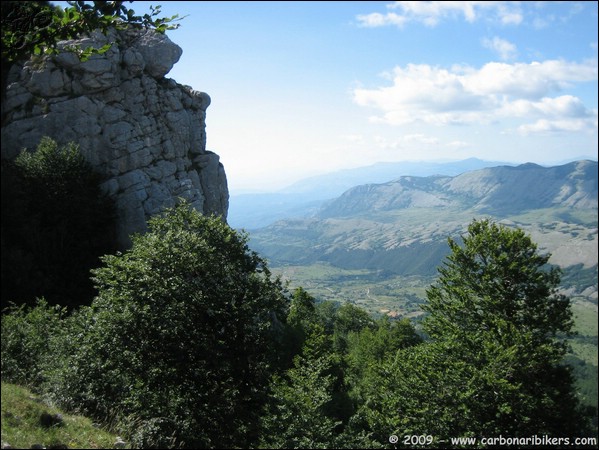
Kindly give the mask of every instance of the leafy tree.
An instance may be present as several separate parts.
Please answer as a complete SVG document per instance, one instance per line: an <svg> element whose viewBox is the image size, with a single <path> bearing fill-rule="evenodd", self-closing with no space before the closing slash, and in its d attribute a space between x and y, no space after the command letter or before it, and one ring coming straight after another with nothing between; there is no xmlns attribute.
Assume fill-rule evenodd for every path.
<svg viewBox="0 0 599 450"><path fill-rule="evenodd" d="M427 290L428 304L423 308L431 313L425 323L425 329L432 338L458 338L484 332L492 333L495 337L504 340L516 335L514 329L531 335L531 349L548 343L561 352L565 347L565 343L556 342L555 338L571 332L573 322L569 299L558 293L560 278L560 268L547 266L550 256L538 254L537 245L520 229L511 229L486 220L478 221L474 220L470 225L462 248L453 238L448 240L451 251L443 267L439 268L440 276L438 283Z"/></svg>
<svg viewBox="0 0 599 450"><path fill-rule="evenodd" d="M2 1L2 61L13 62L36 54L55 53L58 41L78 38L97 29L104 33L111 28L123 28L127 27L150 28L160 33L179 27L174 21L180 20L178 15L167 18L156 18L161 12L159 6L150 8L151 12L143 15L137 15L134 10L126 7L123 1L68 1L69 6L63 9L46 1ZM87 57L92 53L93 49L84 49L82 56Z"/></svg>
<svg viewBox="0 0 599 450"><path fill-rule="evenodd" d="M414 346L422 342L422 338L417 333L414 327L408 319L402 319L398 321L393 321L385 316L375 322L375 328L367 327L350 333L348 337L348 343L347 358L352 369L360 373L370 366L377 365L388 359L393 359L398 350Z"/></svg>
<svg viewBox="0 0 599 450"><path fill-rule="evenodd" d="M76 144L70 143L62 147L46 136L40 142L34 153L24 151L12 162L2 161L2 301L33 304L36 297L45 297L49 303L72 307L91 303L94 292L90 277L89 270L100 265L100 256L115 250L115 211L113 203L100 189L102 179L83 158Z"/></svg>
<svg viewBox="0 0 599 450"><path fill-rule="evenodd" d="M175 436L177 444L190 448L223 448L246 447L257 439L259 414L266 399L268 384L276 364L282 325L279 321L286 313L287 302L280 282L272 279L264 260L247 247L247 236L230 228L219 217L205 217L184 203L150 219L148 233L134 236L132 248L125 252L103 257L104 266L93 271L99 293L93 304L74 317L70 342L64 343L62 362L53 371L49 386L59 402L102 416L116 410L136 417L153 436L154 446L166 445ZM150 446L142 435L137 441Z"/></svg>
<svg viewBox="0 0 599 450"><path fill-rule="evenodd" d="M325 334L324 329L321 325L314 325L308 335L301 354L295 357L293 367L288 370L283 377L277 376L273 379L272 398L262 419L263 430L261 446L265 448L327 448L336 447L336 428L342 423L330 415L330 409L333 399L336 381L336 364L335 357L331 351L331 337Z"/></svg>
<svg viewBox="0 0 599 450"><path fill-rule="evenodd" d="M318 314L315 303L315 299L306 291L300 287L293 291L285 326L283 351L282 358L282 370L288 369L292 366L294 357L301 353L303 347L307 337L319 323Z"/></svg>
<svg viewBox="0 0 599 450"><path fill-rule="evenodd" d="M364 310L350 303L345 303L336 310L334 321L334 330L333 339L335 348L338 352L343 353L347 350L347 338L350 333L355 333L367 328L374 328L374 321L370 315Z"/></svg>
<svg viewBox="0 0 599 450"><path fill-rule="evenodd" d="M427 292L429 302L425 309L431 313L423 326L433 338L458 342L471 363L481 370L492 367L497 380L515 389L514 395L502 405L495 401L495 417L489 417L489 425L498 430L521 436L541 432L557 436L572 436L578 433L581 421L571 368L563 363L568 349L564 338L572 334L573 321L570 300L558 292L561 270L547 265L551 254L541 255L536 245L521 229L513 229L484 220L470 224L463 248L450 239L451 252L444 267L440 269L439 283Z"/></svg>
<svg viewBox="0 0 599 450"><path fill-rule="evenodd" d="M300 329L306 332L318 321L318 316L315 304L315 299L307 292L302 288L300 287L294 290L287 319L287 323L292 327Z"/></svg>
<svg viewBox="0 0 599 450"><path fill-rule="evenodd" d="M369 402L361 412L378 439L383 441L391 434L429 434L442 438L461 436L499 436L523 437L545 434L555 437L570 437L584 435L587 420L581 416L570 368L562 362L566 352L565 337L571 332L572 320L569 300L558 293L559 269L547 266L549 255L540 255L535 244L520 230L498 225L487 220L471 222L461 247L456 241L449 239L451 252L442 268L437 283L427 291L429 303L424 307L430 314L423 325L433 341L399 352L396 358L379 367L371 384Z"/></svg>
<svg viewBox="0 0 599 450"><path fill-rule="evenodd" d="M347 347L345 358L348 367L346 379L351 388L350 395L357 409L368 402L371 388L377 389L375 385L380 383L377 377L378 372L383 365L395 359L398 351L420 344L422 340L408 319L393 321L385 316L375 322L374 327L365 327L358 331L350 332L347 337Z"/></svg>

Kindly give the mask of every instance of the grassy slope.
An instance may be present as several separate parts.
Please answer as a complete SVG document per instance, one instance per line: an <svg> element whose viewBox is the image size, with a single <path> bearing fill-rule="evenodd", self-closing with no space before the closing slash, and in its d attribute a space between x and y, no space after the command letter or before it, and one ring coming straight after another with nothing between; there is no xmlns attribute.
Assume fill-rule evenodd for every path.
<svg viewBox="0 0 599 450"><path fill-rule="evenodd" d="M76 448L87 449L114 448L117 436L96 427L88 418L65 414L55 408L50 407L45 404L28 390L22 387L2 382L1 389L1 411L2 417L1 424L2 446L8 444L14 448L31 448L35 444L40 444L45 448ZM41 426L40 417L44 412L52 415L61 414L63 420L62 424L49 427Z"/></svg>

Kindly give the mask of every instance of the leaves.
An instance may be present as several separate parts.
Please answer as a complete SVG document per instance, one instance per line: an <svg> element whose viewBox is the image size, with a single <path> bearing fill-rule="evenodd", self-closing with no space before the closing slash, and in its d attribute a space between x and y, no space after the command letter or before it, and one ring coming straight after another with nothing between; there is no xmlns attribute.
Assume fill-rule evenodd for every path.
<svg viewBox="0 0 599 450"><path fill-rule="evenodd" d="M563 364L565 345L560 339L570 332L572 324L569 300L557 293L559 270L546 266L550 255L539 255L536 244L519 229L512 229L484 220L471 222L461 245L449 238L450 253L435 284L427 291L429 316L424 320L424 328L433 340L397 352L395 358L387 358L379 364L371 364L362 381L359 392L363 403L357 414L365 419L376 440L384 443L385 436L430 434L444 440L453 436L527 436L544 433L553 436L571 436L580 432L586 421L578 407L570 369Z"/></svg>
<svg viewBox="0 0 599 450"><path fill-rule="evenodd" d="M191 448L247 446L257 438L258 418L277 356L277 334L273 317L282 317L286 305L280 283L270 278L264 261L247 247L247 236L230 228L218 217L204 217L184 202L149 221L149 232L133 237L133 247L125 253L103 257L104 266L93 271L99 295L83 317L84 332L55 380L55 389L65 401L81 404L95 414L105 414L115 409L152 423L160 417L175 425L175 436Z"/></svg>
<svg viewBox="0 0 599 450"><path fill-rule="evenodd" d="M123 5L124 1L95 1L91 2L77 1L68 1L69 6L65 8L54 7L44 2L2 2L2 61L13 62L34 55L55 53L58 41L78 38L95 30L99 30L105 34L109 28L123 29L133 27L152 29L162 34L169 30L173 30L179 27L178 21L183 19L176 15L169 17L158 17L161 13L160 6L154 7L150 6L150 13L142 16ZM82 60L86 60L93 54L104 54L110 47L105 46L99 49L91 47L75 50Z"/></svg>

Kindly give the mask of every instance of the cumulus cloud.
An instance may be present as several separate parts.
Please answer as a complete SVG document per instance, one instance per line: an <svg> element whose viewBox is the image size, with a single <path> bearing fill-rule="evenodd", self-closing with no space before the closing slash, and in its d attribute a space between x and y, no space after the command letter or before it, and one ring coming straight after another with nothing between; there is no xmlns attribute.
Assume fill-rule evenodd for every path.
<svg viewBox="0 0 599 450"><path fill-rule="evenodd" d="M483 46L497 52L497 53L503 61L507 60L512 59L517 55L517 49L515 45L506 40L502 39L498 37L494 37L493 39L484 38L482 41Z"/></svg>
<svg viewBox="0 0 599 450"><path fill-rule="evenodd" d="M522 22L523 18L519 2L481 1L397 1L387 5L387 10L396 10L400 12L389 11L384 14L378 12L356 16L359 24L365 27L376 27L390 25L401 27L409 21L416 21L431 27L436 26L441 20L448 19L462 18L468 22L472 23L484 17L507 25L516 25Z"/></svg>
<svg viewBox="0 0 599 450"><path fill-rule="evenodd" d="M579 98L569 95L564 95L553 98L543 98L539 101L534 101L519 99L505 104L502 109L502 114L506 116L518 117L541 116L553 118L565 117L576 118L587 118L593 116L593 112L585 107L583 103Z"/></svg>
<svg viewBox="0 0 599 450"><path fill-rule="evenodd" d="M370 14L357 16L359 22L361 26L366 27L377 27L389 25L394 25L400 27L402 27L407 20L407 18L403 16L400 16L394 13L381 14L379 13L372 13Z"/></svg>
<svg viewBox="0 0 599 450"><path fill-rule="evenodd" d="M562 131L575 132L588 131L592 129L597 129L597 117L595 114L595 118L583 119L570 119L554 120L540 119L533 123L521 125L518 129L521 134L527 135L533 133L564 132Z"/></svg>
<svg viewBox="0 0 599 450"><path fill-rule="evenodd" d="M438 125L469 124L485 124L508 118L516 118L529 121L548 120L519 130L526 133L551 129L573 130L575 120L583 127L592 126L593 111L589 110L578 97L570 95L551 96L577 83L597 80L597 64L595 60L578 63L556 60L549 60L544 62L520 63L511 64L492 62L477 69L467 66L456 66L448 69L422 64L412 64L394 68L390 85L372 89L358 88L353 91L353 99L356 104L380 111L378 115L372 117L371 121L399 125L419 122Z"/></svg>

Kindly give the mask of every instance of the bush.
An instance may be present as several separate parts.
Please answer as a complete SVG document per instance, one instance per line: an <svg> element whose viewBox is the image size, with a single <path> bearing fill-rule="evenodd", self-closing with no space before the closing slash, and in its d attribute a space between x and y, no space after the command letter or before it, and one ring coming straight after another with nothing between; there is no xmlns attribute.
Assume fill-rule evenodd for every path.
<svg viewBox="0 0 599 450"><path fill-rule="evenodd" d="M25 305L9 307L2 316L1 325L1 345L2 353L1 364L2 380L25 385L37 389L44 380L45 365L52 353L51 346L52 336L56 334L61 328L65 310L57 306L49 306L44 299L40 299L35 307L31 308Z"/></svg>
<svg viewBox="0 0 599 450"><path fill-rule="evenodd" d="M100 189L101 178L93 170L80 153L77 145L72 142L60 148L52 139L44 137L34 153L23 151L13 162L2 160L2 301L9 300L19 304L26 303L33 305L37 297L43 297L51 304L59 304L70 307L91 303L94 293L89 270L100 265L99 256L115 251L115 211L113 203Z"/></svg>
<svg viewBox="0 0 599 450"><path fill-rule="evenodd" d="M65 342L62 362L53 372L50 386L59 402L101 417L115 411L151 425L140 440L162 443L169 441L191 448L227 448L247 446L258 438L258 416L266 397L268 383L277 362L278 317L285 317L286 300L280 282L272 279L264 261L247 247L247 236L233 230L217 217L205 217L183 204L151 219L147 234L134 236L132 248L124 253L103 257L104 267L93 271L99 294L91 306L74 315L70 329L72 348ZM168 431L166 436L157 436L162 428Z"/></svg>

